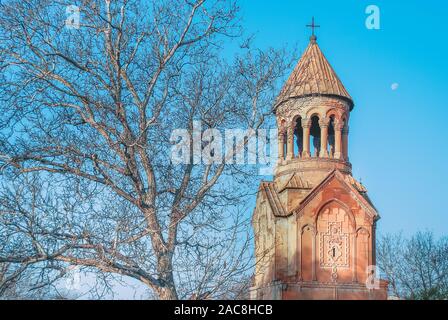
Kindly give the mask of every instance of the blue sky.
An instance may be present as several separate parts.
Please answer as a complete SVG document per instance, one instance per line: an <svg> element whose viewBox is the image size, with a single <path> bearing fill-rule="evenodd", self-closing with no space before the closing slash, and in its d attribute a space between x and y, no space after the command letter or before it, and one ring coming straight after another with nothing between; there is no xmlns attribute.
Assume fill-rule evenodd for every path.
<svg viewBox="0 0 448 320"><path fill-rule="evenodd" d="M353 175L364 183L382 218L379 224L379 233L403 231L406 235L421 230L432 230L438 235L446 235L448 230L448 214L443 203L448 196L446 184L448 180L447 158L448 150L446 122L448 118L448 86L445 78L448 74L448 45L446 40L448 28L445 21L448 3L432 0L409 3L397 0L377 1L348 0L338 1L323 0L319 1L285 0L276 1L242 0L241 5L241 14L246 31L256 35L255 45L262 47L280 47L286 45L297 48L301 54L308 44L310 32L305 26L313 15L321 26L317 31L319 45L355 101L355 108L350 119L350 159L353 165ZM373 4L381 9L381 30L369 30L365 27L366 7ZM397 90L390 89L393 83L400 84Z"/></svg>

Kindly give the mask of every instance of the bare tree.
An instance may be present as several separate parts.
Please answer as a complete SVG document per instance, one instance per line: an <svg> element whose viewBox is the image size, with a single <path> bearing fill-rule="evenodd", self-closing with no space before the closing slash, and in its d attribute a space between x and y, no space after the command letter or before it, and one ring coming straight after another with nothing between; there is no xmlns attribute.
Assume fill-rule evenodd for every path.
<svg viewBox="0 0 448 320"><path fill-rule="evenodd" d="M431 232L420 232L406 240L401 234L383 236L379 241L377 258L380 269L387 277L390 282L389 287L392 295L401 299L424 300L448 299L448 238L444 237L437 241Z"/></svg>
<svg viewBox="0 0 448 320"><path fill-rule="evenodd" d="M69 292L64 292L56 285L67 273L67 269L55 261L36 256L35 252L43 252L44 248L56 247L48 243L43 244L39 237L43 236L40 225L45 224L55 226L59 223L64 223L56 209L57 203L50 198L48 193L43 190L52 186L49 180L43 182L38 174L19 175L13 179L2 178L0 191L0 251L3 255L29 257L20 261L0 262L0 299L47 299L51 298L60 299L68 297ZM49 217L57 222L49 222Z"/></svg>
<svg viewBox="0 0 448 320"><path fill-rule="evenodd" d="M170 161L171 134L174 129L185 128L192 134L194 121L201 121L203 129L244 128L259 128L271 110L278 80L291 65L284 51L251 49L245 44L235 58L225 57L221 52L229 39L236 43L241 34L237 16L238 8L233 1L178 0L164 1L118 0L51 1L47 0L13 0L0 3L0 166L3 181L0 208L3 225L0 262L20 266L42 261L61 266L76 265L105 274L114 274L134 278L149 287L159 299L222 297L230 295L226 290L239 282L250 265L248 220L241 208L252 190L253 168L222 163L194 164L192 151L189 164L175 165ZM36 184L24 184L22 191L15 180L32 173L39 173L41 189L31 193ZM68 5L76 5L80 11L79 22L67 26L65 12ZM39 194L38 207L32 194ZM12 249L15 241L23 250Z"/></svg>
<svg viewBox="0 0 448 320"><path fill-rule="evenodd" d="M46 264L42 265L27 263L18 264L10 263L0 263L0 300L25 300L48 299L73 299L77 296L67 290L63 290L57 286L57 282L63 277L64 273L53 269Z"/></svg>

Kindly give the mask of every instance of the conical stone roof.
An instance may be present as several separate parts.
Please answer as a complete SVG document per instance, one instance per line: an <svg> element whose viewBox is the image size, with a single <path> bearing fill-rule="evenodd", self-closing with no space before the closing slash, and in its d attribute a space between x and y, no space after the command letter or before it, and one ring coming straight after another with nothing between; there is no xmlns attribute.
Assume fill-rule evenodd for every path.
<svg viewBox="0 0 448 320"><path fill-rule="evenodd" d="M320 49L317 43L315 36L312 36L308 46L292 73L286 82L278 97L275 104L276 108L281 104L291 99L295 98L311 96L334 96L342 98L348 101L352 110L354 104L352 99L337 75Z"/></svg>

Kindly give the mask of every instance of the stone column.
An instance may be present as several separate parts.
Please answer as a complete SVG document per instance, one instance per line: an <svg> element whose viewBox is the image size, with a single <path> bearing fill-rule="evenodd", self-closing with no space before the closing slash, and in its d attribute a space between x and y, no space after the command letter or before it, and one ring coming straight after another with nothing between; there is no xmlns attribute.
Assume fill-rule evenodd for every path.
<svg viewBox="0 0 448 320"><path fill-rule="evenodd" d="M285 132L282 130L280 130L278 136L278 156L280 160L284 160L285 159L284 150L285 136Z"/></svg>
<svg viewBox="0 0 448 320"><path fill-rule="evenodd" d="M334 158L337 159L343 159L342 142L342 126L340 123L336 123L335 126L335 149Z"/></svg>
<svg viewBox="0 0 448 320"><path fill-rule="evenodd" d="M287 160L292 160L294 157L294 128L290 126L287 130Z"/></svg>
<svg viewBox="0 0 448 320"><path fill-rule="evenodd" d="M342 129L342 156L345 161L349 161L348 152L348 140L349 128L350 127L346 126Z"/></svg>
<svg viewBox="0 0 448 320"><path fill-rule="evenodd" d="M310 119L302 119L303 137L303 147L302 158L308 158L311 156L310 153L310 133L311 123Z"/></svg>
<svg viewBox="0 0 448 320"><path fill-rule="evenodd" d="M321 144L319 157L322 158L327 158L329 157L328 152L328 126L329 124L327 119L322 119L319 123L321 134Z"/></svg>

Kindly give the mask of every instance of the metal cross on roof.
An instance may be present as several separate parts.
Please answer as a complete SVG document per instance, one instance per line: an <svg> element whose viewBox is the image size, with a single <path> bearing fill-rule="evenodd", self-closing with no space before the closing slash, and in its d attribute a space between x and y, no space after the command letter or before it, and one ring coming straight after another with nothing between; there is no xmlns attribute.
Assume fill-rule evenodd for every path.
<svg viewBox="0 0 448 320"><path fill-rule="evenodd" d="M315 22L315 20L313 16L312 19L312 23L308 25L305 26L308 27L312 28L312 36L315 36L315 29L320 27L320 25L316 25Z"/></svg>

